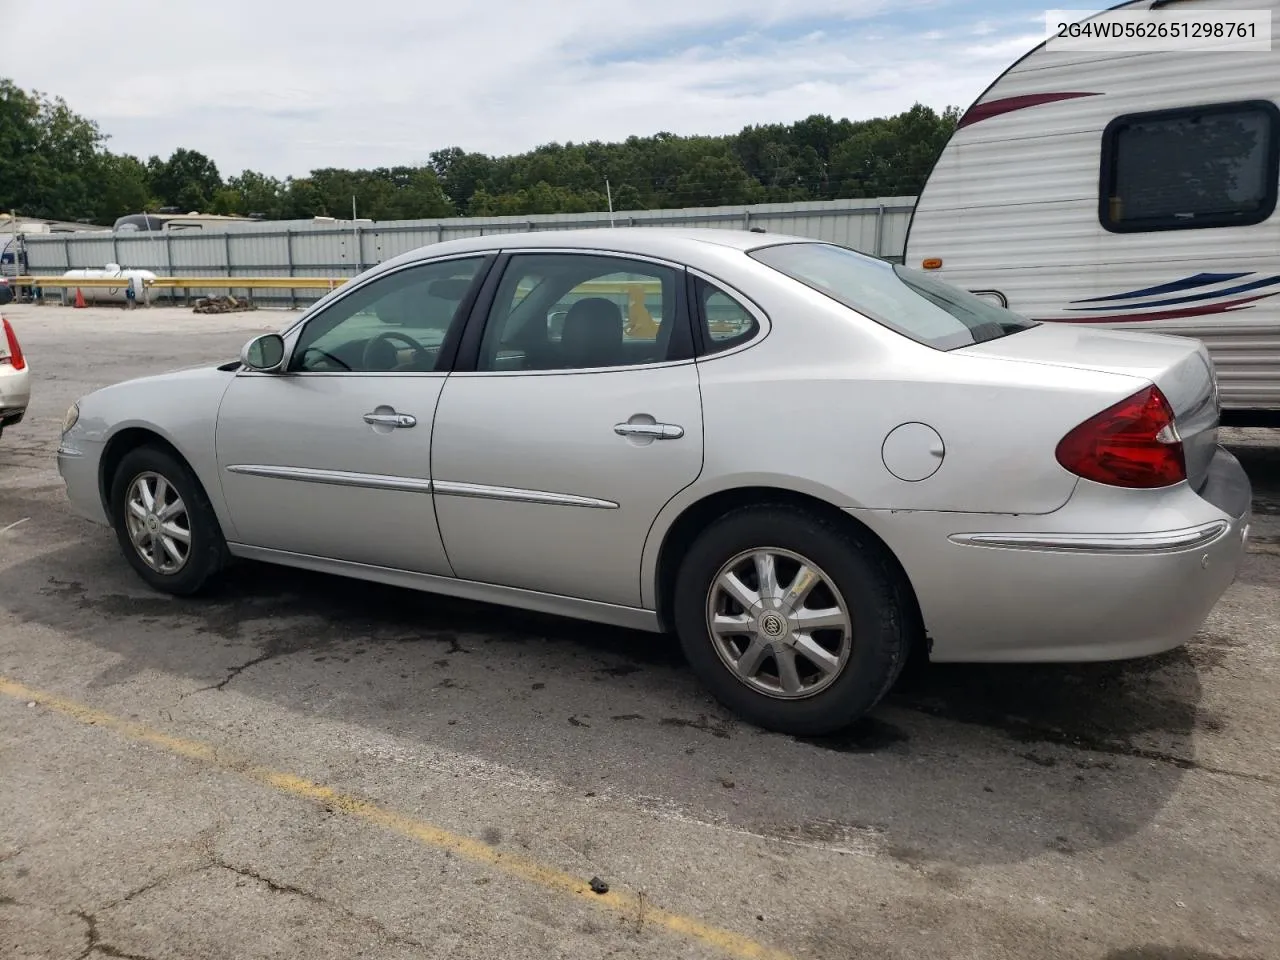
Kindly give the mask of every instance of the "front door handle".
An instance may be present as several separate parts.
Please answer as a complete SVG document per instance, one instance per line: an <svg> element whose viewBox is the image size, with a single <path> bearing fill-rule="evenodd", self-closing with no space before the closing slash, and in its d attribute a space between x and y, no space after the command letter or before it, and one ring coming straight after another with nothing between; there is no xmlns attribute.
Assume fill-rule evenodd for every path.
<svg viewBox="0 0 1280 960"><path fill-rule="evenodd" d="M370 425L400 428L410 428L415 426L417 422L416 418L410 414L397 413L371 412L363 415L364 421Z"/></svg>
<svg viewBox="0 0 1280 960"><path fill-rule="evenodd" d="M614 432L621 436L632 436L656 439L679 439L685 434L682 427L674 424L656 423L641 423L625 422L614 425Z"/></svg>

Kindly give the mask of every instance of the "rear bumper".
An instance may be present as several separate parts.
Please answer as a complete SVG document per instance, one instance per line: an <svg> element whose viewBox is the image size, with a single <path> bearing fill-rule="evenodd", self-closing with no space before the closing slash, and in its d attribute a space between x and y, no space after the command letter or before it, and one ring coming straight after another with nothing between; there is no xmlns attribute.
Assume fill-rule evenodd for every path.
<svg viewBox="0 0 1280 960"><path fill-rule="evenodd" d="M7 364L0 366L0 429L18 424L23 419L30 400L30 379L28 370L14 371Z"/></svg>
<svg viewBox="0 0 1280 960"><path fill-rule="evenodd" d="M1114 660L1153 654L1177 647L1193 637L1235 578L1244 553L1250 515L1251 492L1247 477L1235 458L1222 449L1214 458L1209 481L1199 493L1185 485L1166 491L1118 491L1083 482L1066 506L1054 514L1035 517L946 514L876 516L871 524L897 554L914 587L933 646L931 656L936 661L1034 662ZM866 523L867 511L852 511Z"/></svg>

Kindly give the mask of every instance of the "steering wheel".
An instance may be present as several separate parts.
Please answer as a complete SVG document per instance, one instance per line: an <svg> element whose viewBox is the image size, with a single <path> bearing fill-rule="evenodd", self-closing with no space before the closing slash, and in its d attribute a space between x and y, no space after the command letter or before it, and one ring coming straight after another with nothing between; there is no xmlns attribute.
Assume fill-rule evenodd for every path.
<svg viewBox="0 0 1280 960"><path fill-rule="evenodd" d="M373 361L375 357L375 350L384 342L389 344L393 341L397 340L414 351L414 356L410 363L416 363L419 358L426 353L426 348L412 337L400 331L384 331L371 338L366 344L362 354L363 368L367 370L373 369Z"/></svg>
<svg viewBox="0 0 1280 960"><path fill-rule="evenodd" d="M338 357L322 349L313 346L309 346L303 350L299 358L299 364L307 354L314 352L319 354L323 357L347 371L352 371L350 365Z"/></svg>

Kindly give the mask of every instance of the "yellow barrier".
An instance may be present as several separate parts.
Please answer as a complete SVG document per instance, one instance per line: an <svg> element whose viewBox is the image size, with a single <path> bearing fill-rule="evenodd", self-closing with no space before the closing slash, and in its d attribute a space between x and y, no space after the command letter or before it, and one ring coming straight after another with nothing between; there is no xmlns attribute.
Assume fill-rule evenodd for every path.
<svg viewBox="0 0 1280 960"><path fill-rule="evenodd" d="M352 278L308 277L157 277L141 279L141 304L151 305L151 290L156 289L183 290L189 301L191 290L289 290L291 303L296 292L302 290L331 291L348 282ZM30 287L63 291L64 302L72 290L104 289L114 294L128 291L132 282L129 276L103 277L21 276L10 279L10 284L15 287Z"/></svg>
<svg viewBox="0 0 1280 960"><path fill-rule="evenodd" d="M293 290L310 289L331 290L348 282L351 278L296 277L158 277L153 280L144 281L146 286L158 288L219 289L289 289Z"/></svg>
<svg viewBox="0 0 1280 960"><path fill-rule="evenodd" d="M121 289L129 286L129 278L125 277L105 278L82 278L21 276L9 279L10 286L21 286L63 288L71 289L76 287L91 288Z"/></svg>
<svg viewBox="0 0 1280 960"><path fill-rule="evenodd" d="M348 282L352 278L290 277L158 277L141 281L144 288L233 289L314 289L331 290ZM21 286L59 288L124 288L131 284L128 276L107 277L25 276L10 278L10 286Z"/></svg>
<svg viewBox="0 0 1280 960"><path fill-rule="evenodd" d="M299 291L330 291L349 281L349 276L334 278L327 276L157 276L154 280L142 279L143 287L165 288L218 289L277 289ZM14 287L48 287L69 289L75 287L110 288L129 287L129 276L13 276L8 283Z"/></svg>

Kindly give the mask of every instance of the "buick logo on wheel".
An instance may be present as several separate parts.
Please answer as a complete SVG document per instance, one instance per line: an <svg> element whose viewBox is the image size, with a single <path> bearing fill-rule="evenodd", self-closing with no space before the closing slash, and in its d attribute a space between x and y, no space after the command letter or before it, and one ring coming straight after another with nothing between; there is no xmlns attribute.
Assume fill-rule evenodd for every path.
<svg viewBox="0 0 1280 960"><path fill-rule="evenodd" d="M763 617L760 622L762 632L771 638L778 638L784 633L786 624L779 615L770 613Z"/></svg>

